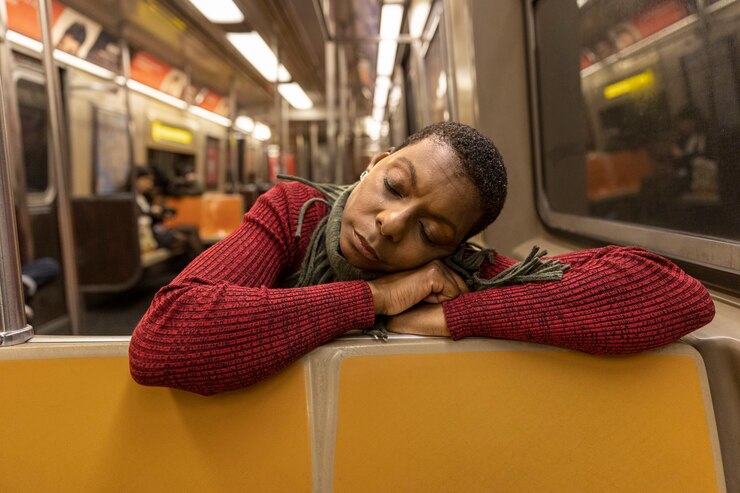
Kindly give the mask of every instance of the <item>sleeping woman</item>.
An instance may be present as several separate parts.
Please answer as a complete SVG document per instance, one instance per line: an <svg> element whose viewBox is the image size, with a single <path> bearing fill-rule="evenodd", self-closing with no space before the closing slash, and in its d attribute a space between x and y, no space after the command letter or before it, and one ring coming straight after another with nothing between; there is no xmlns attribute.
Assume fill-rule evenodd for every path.
<svg viewBox="0 0 740 493"><path fill-rule="evenodd" d="M453 338L488 337L555 345L595 354L625 354L653 349L671 342L711 321L715 306L704 287L668 260L639 248L612 246L548 258L536 250L521 264L490 250L480 250L465 241L494 221L503 207L507 189L506 173L501 156L492 142L470 126L449 122L432 125L409 137L398 149L376 155L357 184L344 187L315 185L299 181L280 183L259 199L234 233L196 258L172 283L161 289L133 333L130 345L130 369L135 380L141 384L172 387L207 395L238 389L260 381L319 346L351 330L361 329L383 339L388 331Z"/></svg>

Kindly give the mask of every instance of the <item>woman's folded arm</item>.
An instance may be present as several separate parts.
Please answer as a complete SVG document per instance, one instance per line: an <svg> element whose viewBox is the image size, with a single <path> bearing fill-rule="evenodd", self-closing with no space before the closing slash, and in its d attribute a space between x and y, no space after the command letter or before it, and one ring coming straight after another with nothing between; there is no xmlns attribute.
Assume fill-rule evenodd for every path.
<svg viewBox="0 0 740 493"><path fill-rule="evenodd" d="M237 231L199 256L169 285L160 290L132 335L129 353L131 373L138 383L179 388L207 395L239 388L259 381L320 345L349 330L372 326L374 318L372 293L366 282L356 281L290 289L272 289L282 275L298 269L310 235L296 239L294 232L300 206L319 193L305 186L281 184L260 198ZM306 214L303 227L310 231L326 212L323 205L318 204Z"/></svg>
<svg viewBox="0 0 740 493"><path fill-rule="evenodd" d="M226 284L212 284L207 281L185 278L181 284L170 285L159 294L132 337L130 348L130 369L135 380L141 384L172 387L207 395L242 388L263 379L314 349L349 330L372 326L374 318L373 302L367 282L355 281L289 289L252 288Z"/></svg>
<svg viewBox="0 0 740 493"><path fill-rule="evenodd" d="M632 353L652 349L670 343L710 322L714 315L714 306L708 293L702 285L668 260L639 248L625 248L612 246L554 257L571 266L561 281L529 283L466 294L444 304L445 317L449 331L454 339L472 336L492 337L554 345L596 354ZM487 267L489 277L510 264L510 259L500 258L498 262Z"/></svg>

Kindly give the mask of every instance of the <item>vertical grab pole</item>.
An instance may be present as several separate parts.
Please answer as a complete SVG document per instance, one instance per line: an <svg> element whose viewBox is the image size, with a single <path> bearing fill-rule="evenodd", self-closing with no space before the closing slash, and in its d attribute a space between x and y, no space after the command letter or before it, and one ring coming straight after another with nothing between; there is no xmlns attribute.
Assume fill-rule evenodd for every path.
<svg viewBox="0 0 740 493"><path fill-rule="evenodd" d="M329 162L329 169L332 172L327 171L328 176L322 176L322 180L338 183L339 177L336 172L337 148L336 96L337 91L336 68L336 43L333 41L325 41L325 62L326 84L326 97L327 111L326 115L327 135L327 146Z"/></svg>
<svg viewBox="0 0 740 493"><path fill-rule="evenodd" d="M78 282L74 236L70 200L70 187L68 181L68 158L66 150L66 136L64 131L66 127L61 102L61 88L53 57L54 47L51 32L51 0L39 0L38 4L43 50L43 60L46 78L47 98L49 107L50 135L50 148L55 174L55 184L57 189L58 205L58 215L62 255L62 259L67 306L73 335L80 335L82 313Z"/></svg>
<svg viewBox="0 0 740 493"><path fill-rule="evenodd" d="M7 44L7 14L5 2L0 3L0 29L2 37L0 73L0 273L0 346L8 346L24 343L33 336L33 328L25 322L24 306L15 212L11 181L11 168L14 161L12 153L15 146L9 144L13 142L10 133L12 129L18 130L9 120L12 114L10 108L15 102L10 98L13 81L9 69L9 61L10 51Z"/></svg>

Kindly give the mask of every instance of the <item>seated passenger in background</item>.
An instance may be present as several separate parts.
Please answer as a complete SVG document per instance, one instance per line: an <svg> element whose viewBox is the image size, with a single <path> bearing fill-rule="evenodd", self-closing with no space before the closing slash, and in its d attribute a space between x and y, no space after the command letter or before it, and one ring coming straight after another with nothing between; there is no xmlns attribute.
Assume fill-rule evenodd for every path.
<svg viewBox="0 0 740 493"><path fill-rule="evenodd" d="M186 224L167 227L163 224L164 220L176 214L174 209L166 207L163 196L159 194L154 186L154 173L150 168L139 166L135 170L135 180L134 185L137 204L141 215L149 218L153 235L158 247L175 250L185 248L187 253L191 260L200 254L204 249L196 226Z"/></svg>
<svg viewBox="0 0 740 493"><path fill-rule="evenodd" d="M485 228L499 215L505 201L507 182L502 158L493 143L474 129L458 123L438 123L411 136L398 149L376 155L359 181L351 186L321 186L298 182L281 183L261 197L246 216L240 228L192 262L171 284L161 289L133 334L130 345L130 368L136 382L172 387L207 395L237 389L262 380L315 348L351 330L364 329L382 338L386 330L459 339L473 336L499 338L555 345L592 353L634 353L665 345L711 321L715 311L705 287L667 260L639 248L604 247L545 259L536 253L520 263L491 251L479 251L465 241Z"/></svg>

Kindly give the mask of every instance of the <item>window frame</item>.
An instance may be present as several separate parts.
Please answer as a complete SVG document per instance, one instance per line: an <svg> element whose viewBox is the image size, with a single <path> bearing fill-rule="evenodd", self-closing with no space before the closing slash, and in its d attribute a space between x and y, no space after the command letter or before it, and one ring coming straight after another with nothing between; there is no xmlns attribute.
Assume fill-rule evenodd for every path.
<svg viewBox="0 0 740 493"><path fill-rule="evenodd" d="M536 59L537 47L534 12L534 4L540 0L527 0L525 5L526 54L528 70L532 147L535 187L535 202L540 219L548 227L561 232L573 234L610 243L636 245L675 259L740 276L740 244L731 240L694 235L690 233L630 223L625 223L553 211L544 189L542 149L542 131L539 104L538 68Z"/></svg>

